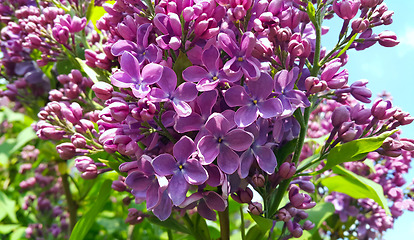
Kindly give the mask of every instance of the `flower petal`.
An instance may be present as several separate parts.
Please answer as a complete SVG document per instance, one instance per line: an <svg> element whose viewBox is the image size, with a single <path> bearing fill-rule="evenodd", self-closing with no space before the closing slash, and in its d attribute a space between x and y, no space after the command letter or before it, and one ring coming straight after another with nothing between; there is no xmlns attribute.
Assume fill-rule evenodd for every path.
<svg viewBox="0 0 414 240"><path fill-rule="evenodd" d="M135 171L131 173L126 177L125 182L127 185L135 191L142 191L148 188L151 183L151 180L144 174L138 171Z"/></svg>
<svg viewBox="0 0 414 240"><path fill-rule="evenodd" d="M214 187L218 186L222 184L224 180L224 175L220 169L215 165L214 164L210 164L204 166L208 173L208 180L205 182L209 185L213 187Z"/></svg>
<svg viewBox="0 0 414 240"><path fill-rule="evenodd" d="M216 221L216 215L215 211L214 211L209 208L204 200L200 200L200 201L197 207L197 210L200 215L201 216L206 219L213 221Z"/></svg>
<svg viewBox="0 0 414 240"><path fill-rule="evenodd" d="M194 83L186 82L178 86L176 90L174 91L173 96L173 97L178 99L182 101L189 102L193 100L197 97L198 92Z"/></svg>
<svg viewBox="0 0 414 240"><path fill-rule="evenodd" d="M154 159L152 163L154 170L158 175L162 176L166 176L174 174L174 171L178 169L177 163L173 156L172 156L169 154L162 154L154 158Z"/></svg>
<svg viewBox="0 0 414 240"><path fill-rule="evenodd" d="M155 216L159 218L162 221L168 219L171 214L172 210L172 205L171 200L168 196L165 190L164 193L162 195L158 205L152 210Z"/></svg>
<svg viewBox="0 0 414 240"><path fill-rule="evenodd" d="M154 181L153 181L149 187L146 193L146 205L148 210L150 210L154 208L159 202L161 193L160 190L158 182Z"/></svg>
<svg viewBox="0 0 414 240"><path fill-rule="evenodd" d="M205 125L206 129L211 132L212 135L215 136L221 137L225 135L232 127L232 126L231 122L226 119L222 114L218 113L214 113L212 114L211 114Z"/></svg>
<svg viewBox="0 0 414 240"><path fill-rule="evenodd" d="M176 121L174 128L178 133L183 133L192 131L196 131L200 130L204 123L204 122L199 114L192 112L189 116L185 117L179 117Z"/></svg>
<svg viewBox="0 0 414 240"><path fill-rule="evenodd" d="M253 134L252 134L241 129L234 129L229 132L223 139L223 144L224 142L227 146L236 151L243 151L249 148L251 145L253 141Z"/></svg>
<svg viewBox="0 0 414 240"><path fill-rule="evenodd" d="M204 198L206 203L209 208L218 211L223 211L226 209L227 205L225 200L217 193L213 191L210 191L206 193Z"/></svg>
<svg viewBox="0 0 414 240"><path fill-rule="evenodd" d="M157 83L158 86L166 92L168 93L172 93L175 89L177 84L177 77L175 73L171 68L167 67L163 67L163 73L161 78Z"/></svg>
<svg viewBox="0 0 414 240"><path fill-rule="evenodd" d="M218 156L217 161L218 165L223 172L227 174L231 174L235 172L238 168L240 163L239 162L240 160L238 155L231 149L223 144L220 144L220 153Z"/></svg>
<svg viewBox="0 0 414 240"><path fill-rule="evenodd" d="M136 81L141 81L140 72L140 65L138 61L132 54L128 52L124 52L121 57L120 63L121 67L121 69L125 72L132 78Z"/></svg>
<svg viewBox="0 0 414 240"><path fill-rule="evenodd" d="M131 41L127 40L118 40L111 48L111 52L113 56L120 56L125 52L135 52L137 48L137 44Z"/></svg>
<svg viewBox="0 0 414 240"><path fill-rule="evenodd" d="M204 79L208 78L208 72L203 68L199 66L191 66L187 68L182 72L183 79L189 82L198 82Z"/></svg>
<svg viewBox="0 0 414 240"><path fill-rule="evenodd" d="M257 105L251 104L252 105L247 105L242 107L237 110L234 116L234 120L238 127L246 127L253 123L257 118L259 114L258 110Z"/></svg>
<svg viewBox="0 0 414 240"><path fill-rule="evenodd" d="M265 118L269 118L277 116L281 114L283 108L280 99L276 98L271 98L263 102L259 102L257 105L259 112L261 117Z"/></svg>
<svg viewBox="0 0 414 240"><path fill-rule="evenodd" d="M251 94L252 98L259 100L264 100L268 98L268 97L272 92L274 84L273 81L272 77L267 73L263 72L261 72L260 78L255 81L249 80L247 83L248 89Z"/></svg>
<svg viewBox="0 0 414 240"><path fill-rule="evenodd" d="M204 183L208 178L208 176L207 172L198 160L193 159L189 159L185 164L183 171L184 176L187 182L192 185L200 185Z"/></svg>
<svg viewBox="0 0 414 240"><path fill-rule="evenodd" d="M245 178L248 176L250 168L254 160L254 158L252 150L249 149L242 154L240 158L240 165L239 174L241 178Z"/></svg>
<svg viewBox="0 0 414 240"><path fill-rule="evenodd" d="M148 84L153 84L159 81L161 78L163 74L163 66L160 65L155 63L150 63L146 65L145 66L142 70L142 81Z"/></svg>
<svg viewBox="0 0 414 240"><path fill-rule="evenodd" d="M202 53L202 61L204 65L210 73L213 72L218 72L219 68L220 56L218 49L213 45L212 45Z"/></svg>
<svg viewBox="0 0 414 240"><path fill-rule="evenodd" d="M255 80L259 78L260 76L260 70L258 66L252 61L250 59L246 58L245 60L241 62L241 68L244 74L247 78L251 80Z"/></svg>
<svg viewBox="0 0 414 240"><path fill-rule="evenodd" d="M214 91L207 91L198 96L196 101L198 106L200 110L201 116L207 118L210 116L212 109L215 104L216 103L218 94L216 90L212 90Z"/></svg>
<svg viewBox="0 0 414 240"><path fill-rule="evenodd" d="M237 85L228 89L224 94L225 99L226 103L231 107L248 105L247 104L251 102L250 101L251 98L250 97L242 86L238 85Z"/></svg>
<svg viewBox="0 0 414 240"><path fill-rule="evenodd" d="M256 159L259 166L262 170L269 174L273 174L277 165L277 161L275 156L273 152L270 148L263 146L258 146L254 148L253 147L253 151L256 156Z"/></svg>
<svg viewBox="0 0 414 240"><path fill-rule="evenodd" d="M189 104L183 101L181 101L177 99L173 99L172 103L173 103L174 110L176 111L178 116L180 117L184 117L188 116L192 113L192 109Z"/></svg>
<svg viewBox="0 0 414 240"><path fill-rule="evenodd" d="M205 164L209 164L213 162L218 155L219 153L219 145L216 139L212 136L203 136L198 143L197 147L204 159Z"/></svg>
<svg viewBox="0 0 414 240"><path fill-rule="evenodd" d="M133 79L126 73L122 71L119 71L115 73L110 77L111 81L112 84L117 87L124 88L128 88L135 83L134 79Z"/></svg>
<svg viewBox="0 0 414 240"><path fill-rule="evenodd" d="M182 171L178 171L170 180L167 190L168 191L168 195L176 206L180 205L185 199L186 198L186 194L189 188L189 185L185 179Z"/></svg>
<svg viewBox="0 0 414 240"><path fill-rule="evenodd" d="M184 136L176 143L175 144L173 148L173 154L176 159L178 163L182 164L187 161L192 154L196 151L196 147L192 139L191 140L188 136Z"/></svg>

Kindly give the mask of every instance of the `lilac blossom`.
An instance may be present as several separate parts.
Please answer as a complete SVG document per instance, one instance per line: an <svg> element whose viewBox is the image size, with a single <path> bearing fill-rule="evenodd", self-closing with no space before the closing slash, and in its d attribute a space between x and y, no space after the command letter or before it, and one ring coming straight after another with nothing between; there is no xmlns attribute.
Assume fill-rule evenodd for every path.
<svg viewBox="0 0 414 240"><path fill-rule="evenodd" d="M207 131L206 135L201 138L197 145L197 147L204 159L203 164L210 164L217 158L218 165L224 173L231 174L237 170L240 164L240 159L235 151L243 151L249 148L253 141L253 136L252 134L241 129L232 129L235 123L231 123L226 117L219 113L213 113L208 120L205 126Z"/></svg>
<svg viewBox="0 0 414 240"><path fill-rule="evenodd" d="M163 35L157 36L156 41L160 48L165 49L169 49L178 50L181 45L181 37L182 33L180 19L178 15L170 12L168 15L162 13L158 13L154 18L153 22L156 27Z"/></svg>
<svg viewBox="0 0 414 240"><path fill-rule="evenodd" d="M185 69L182 73L184 80L191 82L197 82L197 91L209 91L216 88L219 82L234 82L240 79L234 76L227 76L222 69L220 69L221 62L220 55L218 50L215 46L211 45L208 49L204 50L201 57L201 61L205 67L205 69L199 66L191 66Z"/></svg>
<svg viewBox="0 0 414 240"><path fill-rule="evenodd" d="M299 107L307 107L311 104L307 98L305 93L299 90L294 89L296 80L298 78L299 70L296 66L291 71L284 70L280 70L282 71L277 72L274 78L275 80L274 87L275 93L280 100L282 104L283 108L281 115L281 117L287 117L292 115L295 110Z"/></svg>
<svg viewBox="0 0 414 240"><path fill-rule="evenodd" d="M247 93L244 87L237 85L232 87L225 92L225 98L226 102L230 107L241 106L235 113L234 120L239 127L245 127L251 124L260 116L264 118L269 118L277 116L282 112L282 104L280 99L271 97L269 98L272 92L273 84L274 86L273 80L269 74L262 72L259 79L255 81L251 80L247 81L247 89L250 94Z"/></svg>
<svg viewBox="0 0 414 240"><path fill-rule="evenodd" d="M165 66L162 74L162 78L160 80L157 84L160 88L153 88L150 93L151 99L157 102L163 102L170 101L172 104L178 116L183 117L189 116L193 112L190 106L187 102L193 101L197 96L198 92L194 83L188 83L190 82L183 83L176 88L177 82L177 78L175 72L171 69Z"/></svg>
<svg viewBox="0 0 414 240"><path fill-rule="evenodd" d="M112 84L118 87L123 88L131 88L133 93L135 97L140 98L146 97L151 90L150 85L155 83L159 81L163 76L163 66L153 63L148 64L144 66L140 74L140 65L137 59L132 54L128 52L123 52L120 63L122 70L117 72L111 76L111 80Z"/></svg>
<svg viewBox="0 0 414 240"><path fill-rule="evenodd" d="M137 30L136 37L137 41L135 43L129 40L121 40L117 41L113 46L112 44L111 53L115 56L121 56L124 52L128 52L134 55L137 59L141 65L146 59L149 63L150 62L158 63L162 57L162 53L160 49L153 43L149 44L148 39L150 33L152 29L152 25L149 23L140 25Z"/></svg>
<svg viewBox="0 0 414 240"><path fill-rule="evenodd" d="M231 35L224 33L220 33L218 36L218 45L232 58L226 62L223 68L224 72L228 75L240 79L243 74L249 79L255 80L260 77L260 63L258 60L251 56L252 51L256 43L256 39L253 33L247 32L243 34L241 39L240 48L239 46Z"/></svg>
<svg viewBox="0 0 414 240"><path fill-rule="evenodd" d="M188 136L184 136L174 145L173 152L173 156L169 154L162 154L158 156L153 160L152 164L156 173L161 176L171 176L167 189L169 197L170 197L175 205L179 205L184 201L190 185L201 185L208 179L207 171L203 168L198 159L194 159L193 154L197 150L193 141Z"/></svg>

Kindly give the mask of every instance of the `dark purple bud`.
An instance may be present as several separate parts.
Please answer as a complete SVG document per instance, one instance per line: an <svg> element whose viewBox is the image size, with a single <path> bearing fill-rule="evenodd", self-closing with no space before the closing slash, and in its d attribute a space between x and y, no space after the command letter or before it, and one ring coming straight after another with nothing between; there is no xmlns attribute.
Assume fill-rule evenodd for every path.
<svg viewBox="0 0 414 240"><path fill-rule="evenodd" d="M301 206L305 199L305 198L304 194L300 193L299 192L299 187L295 185L291 185L291 187L289 191L289 197L290 203L291 203L293 207L297 207Z"/></svg>
<svg viewBox="0 0 414 240"><path fill-rule="evenodd" d="M382 2L382 0L361 0L361 5L362 7L373 8Z"/></svg>
<svg viewBox="0 0 414 240"><path fill-rule="evenodd" d="M127 162L123 163L119 166L119 170L122 172L127 172L128 174L128 176L131 172L139 170L138 162L137 161L133 161L131 162Z"/></svg>
<svg viewBox="0 0 414 240"><path fill-rule="evenodd" d="M280 209L277 215L278 219L285 222L288 222L292 217L289 211L288 212L285 208L281 208L283 209Z"/></svg>
<svg viewBox="0 0 414 240"><path fill-rule="evenodd" d="M44 212L42 211L46 211L52 209L52 206L50 200L46 198L39 197L37 202L38 204L37 208L38 210Z"/></svg>
<svg viewBox="0 0 414 240"><path fill-rule="evenodd" d="M57 151L62 159L65 160L67 160L73 158L76 154L76 147L71 143L63 143L56 146Z"/></svg>
<svg viewBox="0 0 414 240"><path fill-rule="evenodd" d="M398 122L401 125L406 125L410 124L414 121L414 117L410 116L410 114L406 112L404 112L400 109L397 109L397 110L394 115L394 117Z"/></svg>
<svg viewBox="0 0 414 240"><path fill-rule="evenodd" d="M122 201L125 206L129 206L131 202L133 199L133 198L126 196L128 197L124 197L122 200Z"/></svg>
<svg viewBox="0 0 414 240"><path fill-rule="evenodd" d="M344 122L340 127L338 131L338 137L343 143L348 142L358 138L362 135L362 128L354 123L355 122Z"/></svg>
<svg viewBox="0 0 414 240"><path fill-rule="evenodd" d="M278 173L280 177L284 179L288 179L292 177L296 172L296 168L294 163L284 162L279 168L279 169Z"/></svg>
<svg viewBox="0 0 414 240"><path fill-rule="evenodd" d="M303 224L302 228L305 230L310 230L314 228L315 226L316 225L309 220L306 220Z"/></svg>
<svg viewBox="0 0 414 240"><path fill-rule="evenodd" d="M126 219L125 218L125 223L127 223L133 225L141 223L144 219L144 216L138 210L134 208L130 208L129 210L128 208L128 215Z"/></svg>
<svg viewBox="0 0 414 240"><path fill-rule="evenodd" d="M264 187L265 183L265 179L263 175L261 174L256 174L258 173L254 174L252 177L252 181L254 185L255 184L256 187Z"/></svg>
<svg viewBox="0 0 414 240"><path fill-rule="evenodd" d="M81 92L81 89L78 84L72 83L74 82L68 82L70 83L65 84L63 89L64 91L65 96L70 99L77 99Z"/></svg>
<svg viewBox="0 0 414 240"><path fill-rule="evenodd" d="M69 76L71 80L71 82L76 83L74 84L80 85L82 83L82 79L83 77L80 71L76 69L73 69L69 75Z"/></svg>
<svg viewBox="0 0 414 240"><path fill-rule="evenodd" d="M301 34L296 33L294 34L293 34L290 41L288 45L288 51L292 56L292 58L298 57L303 58L305 58L309 56L311 52L311 46L308 40L306 39L302 39L300 35Z"/></svg>
<svg viewBox="0 0 414 240"><path fill-rule="evenodd" d="M127 188L127 187L124 181L116 180L114 181L113 181L111 186L113 190L114 189L116 191L121 192L125 191Z"/></svg>
<svg viewBox="0 0 414 240"><path fill-rule="evenodd" d="M292 235L293 237L298 238L301 236L302 236L303 232L302 228L300 226L297 222L288 221L287 223L287 227L289 231Z"/></svg>
<svg viewBox="0 0 414 240"><path fill-rule="evenodd" d="M364 105L358 104L356 105L350 109L351 118L356 124L361 125L369 123L369 120L371 116L371 110L369 109L364 108Z"/></svg>
<svg viewBox="0 0 414 240"><path fill-rule="evenodd" d="M306 212L302 210L300 210L298 209L296 214L296 218L297 217L303 220L304 219L308 218L309 214Z"/></svg>
<svg viewBox="0 0 414 240"><path fill-rule="evenodd" d="M378 35L379 41L378 39L379 44L385 47L393 47L399 44L400 43L397 39L397 37L395 33L391 31L384 31L379 34Z"/></svg>
<svg viewBox="0 0 414 240"><path fill-rule="evenodd" d="M309 94L312 94L317 93L323 91L327 88L327 83L324 81L323 81L316 77L309 77L305 79L305 87Z"/></svg>
<svg viewBox="0 0 414 240"><path fill-rule="evenodd" d="M107 100L111 98L112 96L113 89L112 85L109 84L105 82L96 82L92 87L92 89L95 93L98 98L103 100Z"/></svg>
<svg viewBox="0 0 414 240"><path fill-rule="evenodd" d="M59 140L63 139L63 138L66 133L64 130L58 130L53 127L46 127L48 128L43 128L40 130L39 131L40 136L41 136L47 139L54 140Z"/></svg>
<svg viewBox="0 0 414 240"><path fill-rule="evenodd" d="M237 202L242 204L243 203L250 203L253 197L253 193L251 189L249 188L244 189L246 190L240 189L236 191L237 192L231 194L232 198Z"/></svg>
<svg viewBox="0 0 414 240"><path fill-rule="evenodd" d="M65 119L73 124L75 124L79 122L79 121L82 117L82 108L77 102L73 102L69 107L62 104L61 107L61 112L62 114Z"/></svg>
<svg viewBox="0 0 414 240"><path fill-rule="evenodd" d="M315 189L315 185L311 182L306 180L300 180L298 183L299 187L304 191L308 192L309 193L314 193Z"/></svg>
<svg viewBox="0 0 414 240"><path fill-rule="evenodd" d="M387 100L385 101L381 99L379 99L375 101L371 109L371 114L376 118L379 120L383 120L388 119L393 116L397 109L392 107L392 105L391 101Z"/></svg>
<svg viewBox="0 0 414 240"><path fill-rule="evenodd" d="M331 119L333 127L339 128L344 122L346 122L350 120L350 112L347 106L340 106L333 111Z"/></svg>
<svg viewBox="0 0 414 240"><path fill-rule="evenodd" d="M262 213L262 204L258 202L253 202L249 204L248 208L251 214L252 213L254 215L261 215Z"/></svg>

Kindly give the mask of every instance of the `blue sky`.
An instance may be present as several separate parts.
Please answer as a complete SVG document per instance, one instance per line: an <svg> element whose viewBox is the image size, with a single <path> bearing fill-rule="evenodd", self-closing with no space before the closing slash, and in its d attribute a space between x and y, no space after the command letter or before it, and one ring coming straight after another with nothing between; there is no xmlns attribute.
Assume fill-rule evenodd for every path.
<svg viewBox="0 0 414 240"><path fill-rule="evenodd" d="M350 58L346 66L349 71L349 81L352 82L362 79L369 79L368 87L373 93L373 97L385 90L393 95L393 104L414 115L414 75L411 73L414 69L414 21L412 20L414 5L414 1L386 0L385 1L389 9L395 12L393 18L394 22L390 25L386 26L382 26L374 29L374 33L379 33L384 30L390 30L396 33L401 43L395 47L391 48L386 48L377 44L370 48L360 52L352 51L348 51ZM406 211L404 215L397 219L394 225L394 229L388 230L384 235L384 239L407 239L407 236L414 236L414 213ZM331 46L337 39L337 35L340 30L340 26L332 26L330 32L326 37L323 45ZM410 138L414 138L414 125L402 127L403 133L403 137ZM406 177L407 182L411 182L414 177L414 170L411 170ZM414 164L411 165L414 169Z"/></svg>

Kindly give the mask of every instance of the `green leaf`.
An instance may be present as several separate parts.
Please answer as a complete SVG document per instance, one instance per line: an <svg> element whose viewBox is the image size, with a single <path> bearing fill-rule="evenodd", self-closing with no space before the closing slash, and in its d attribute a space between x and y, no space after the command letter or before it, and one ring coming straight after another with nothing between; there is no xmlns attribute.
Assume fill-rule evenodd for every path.
<svg viewBox="0 0 414 240"><path fill-rule="evenodd" d="M92 226L95 222L96 218L101 211L108 200L111 192L111 185L112 181L108 179L102 183L97 199L93 204L93 206L88 210L90 211L86 212L76 224L74 228L70 237L70 240L79 240L84 239L84 238Z"/></svg>
<svg viewBox="0 0 414 240"><path fill-rule="evenodd" d="M315 15L315 11L316 13L314 6L311 1L309 3L308 1L307 11L309 18L314 25L315 26L317 25Z"/></svg>
<svg viewBox="0 0 414 240"><path fill-rule="evenodd" d="M14 230L10 236L9 240L16 240L25 239L25 235L26 227L21 227Z"/></svg>
<svg viewBox="0 0 414 240"><path fill-rule="evenodd" d="M9 199L6 194L2 191L0 191L0 210L6 212L9 218L13 223L17 223L18 221L16 215L15 208L16 204L15 201Z"/></svg>
<svg viewBox="0 0 414 240"><path fill-rule="evenodd" d="M98 81L98 75L94 70L84 63L82 59L78 58L76 58L77 61L82 68L83 70L94 83L97 83Z"/></svg>
<svg viewBox="0 0 414 240"><path fill-rule="evenodd" d="M3 224L5 225L0 225L0 234L8 234L17 228L21 226L18 224Z"/></svg>
<svg viewBox="0 0 414 240"><path fill-rule="evenodd" d="M6 107L2 107L1 110L4 114L8 122L16 122L14 121L24 122L24 114L17 112L12 111L11 109Z"/></svg>
<svg viewBox="0 0 414 240"><path fill-rule="evenodd" d="M175 63L174 64L173 69L177 76L178 84L179 84L185 81L184 80L182 76L182 72L187 68L192 65L191 61L188 58L186 54L181 51L180 51L179 55Z"/></svg>
<svg viewBox="0 0 414 240"><path fill-rule="evenodd" d="M36 138L37 136L31 126L30 126L26 128L19 133L16 139L17 143L14 145L12 149L10 149L9 154L10 155L25 145L30 141Z"/></svg>
<svg viewBox="0 0 414 240"><path fill-rule="evenodd" d="M266 232L272 228L273 224L273 220L249 213L252 218L260 228L262 231Z"/></svg>
<svg viewBox="0 0 414 240"><path fill-rule="evenodd" d="M329 152L325 166L325 167L318 171L319 174L339 164L346 162L350 162L359 160L363 158L370 152L377 150L382 144L385 139L396 132L394 131L389 131L382 134L376 137L371 137L359 139L336 146Z"/></svg>
<svg viewBox="0 0 414 240"><path fill-rule="evenodd" d="M355 33L344 48L333 58L337 58L339 57L348 50L348 49L354 41L358 34L359 33Z"/></svg>
<svg viewBox="0 0 414 240"><path fill-rule="evenodd" d="M101 19L104 14L106 13L105 9L101 6L93 6L95 5L91 2L88 8L87 17L88 20L92 21L92 22L95 27L95 31L96 29L99 33L100 31L96 26L96 22ZM116 1L109 1L105 2L108 3L112 4Z"/></svg>
<svg viewBox="0 0 414 240"><path fill-rule="evenodd" d="M245 240L256 240L263 239L266 234L257 224L250 228L246 235Z"/></svg>
<svg viewBox="0 0 414 240"><path fill-rule="evenodd" d="M207 225L206 220L198 214L194 214L192 217L192 221L194 225L194 231L196 231L199 235L203 236L203 239L211 239L209 229Z"/></svg>
<svg viewBox="0 0 414 240"><path fill-rule="evenodd" d="M72 63L69 59L65 59L67 60L63 60L56 62L56 69L58 74L64 74L66 75L70 73L73 68Z"/></svg>
<svg viewBox="0 0 414 240"><path fill-rule="evenodd" d="M147 218L151 223L164 227L181 232L189 234L191 234L191 231L187 228L186 228L184 224L179 223L178 221L171 217L167 219L164 221L159 220L157 217L153 216Z"/></svg>
<svg viewBox="0 0 414 240"><path fill-rule="evenodd" d="M363 161L364 164L369 167L369 168L372 173L376 173L375 164L374 160L370 159L367 159Z"/></svg>
<svg viewBox="0 0 414 240"><path fill-rule="evenodd" d="M331 192L334 191L343 193L348 195L356 199L370 198L379 204L385 211L389 215L391 214L389 209L387 200L384 195L382 186L369 179L358 175L340 166L336 166L331 170L338 175L326 178L321 181L322 184L328 188Z"/></svg>
<svg viewBox="0 0 414 240"><path fill-rule="evenodd" d="M324 221L329 217L335 212L335 209L332 203L328 202L321 202L323 203L318 203L315 207L310 209L306 211L309 215L310 216L306 219L309 220L315 224L314 228L308 231L307 231L311 236L318 232L318 230ZM306 239L309 237L303 236L305 238L299 238L302 239Z"/></svg>

